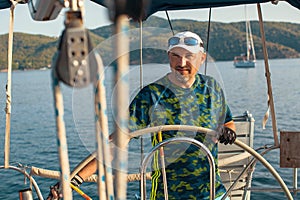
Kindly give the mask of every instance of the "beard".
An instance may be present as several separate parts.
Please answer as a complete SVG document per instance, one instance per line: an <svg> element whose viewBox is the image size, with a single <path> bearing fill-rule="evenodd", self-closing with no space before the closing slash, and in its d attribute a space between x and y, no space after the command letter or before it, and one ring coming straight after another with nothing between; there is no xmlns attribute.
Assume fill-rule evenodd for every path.
<svg viewBox="0 0 300 200"><path fill-rule="evenodd" d="M188 82L191 78L189 74L184 75L179 72L175 70L175 78L180 82L184 84Z"/></svg>

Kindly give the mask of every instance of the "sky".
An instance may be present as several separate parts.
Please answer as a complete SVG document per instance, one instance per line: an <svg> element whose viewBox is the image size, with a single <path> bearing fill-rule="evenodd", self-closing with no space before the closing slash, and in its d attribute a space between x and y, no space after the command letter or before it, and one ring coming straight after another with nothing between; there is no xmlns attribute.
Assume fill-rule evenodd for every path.
<svg viewBox="0 0 300 200"><path fill-rule="evenodd" d="M14 31L35 34L40 34L50 36L58 37L64 29L63 20L64 22L64 12L61 12L59 16L55 20L42 22L35 21L31 18L28 7L27 5L17 5L15 9L15 14ZM293 7L286 2L280 1L277 6L269 2L261 4L263 17L263 21L290 22L300 24L300 10ZM85 12L84 17L85 23L85 27L92 29L111 24L111 22L108 17L108 10L99 5L89 1L85 1ZM224 23L236 22L245 20L245 9L243 5L239 6L235 6L219 8L213 8L211 21L226 22ZM200 21L208 21L208 17L209 9L197 9L199 10L179 11L170 11L169 15L171 19L192 19ZM8 33L9 25L9 9L0 10L0 35ZM258 16L255 4L247 6L247 18L250 20L258 20ZM166 18L165 12L159 12L153 15Z"/></svg>

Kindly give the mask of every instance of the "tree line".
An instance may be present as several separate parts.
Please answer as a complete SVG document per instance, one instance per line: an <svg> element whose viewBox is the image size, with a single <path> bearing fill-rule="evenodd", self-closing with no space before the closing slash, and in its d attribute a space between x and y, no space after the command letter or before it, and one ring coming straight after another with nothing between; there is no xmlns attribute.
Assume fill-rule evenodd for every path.
<svg viewBox="0 0 300 200"><path fill-rule="evenodd" d="M204 45L210 56L216 61L224 61L233 60L234 56L239 55L246 52L245 22L226 23L216 22L211 22L209 35L207 30L208 22L204 22L184 19L170 21L174 32L189 30L198 33L202 38ZM14 33L13 56L13 69L35 69L47 67L50 68L53 56L58 49L59 38L41 35L37 35L22 33ZM264 26L269 59L282 58L300 58L300 24L281 22L264 22ZM143 50L143 63L167 63L166 51L167 39L172 33L168 20L153 16L143 23L143 34L142 38ZM96 50L96 52L100 54L105 65L113 65L115 61L114 48L114 34L113 25L109 25L90 30L90 36L92 43ZM140 51L138 30L139 24L131 21L130 30L134 30L129 35L131 43L130 52L130 64L138 64L140 61ZM257 59L262 59L263 55L261 39L258 21L251 21L251 26ZM0 35L0 70L7 69L7 56L8 34Z"/></svg>

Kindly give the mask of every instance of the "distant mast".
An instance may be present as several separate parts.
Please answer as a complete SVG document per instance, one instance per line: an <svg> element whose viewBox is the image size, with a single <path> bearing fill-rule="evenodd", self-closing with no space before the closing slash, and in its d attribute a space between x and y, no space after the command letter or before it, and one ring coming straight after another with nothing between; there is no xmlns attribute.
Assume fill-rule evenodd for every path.
<svg viewBox="0 0 300 200"><path fill-rule="evenodd" d="M256 57L254 45L252 34L251 26L249 21L248 20L249 28L250 38L252 53L254 62L255 60L256 62Z"/></svg>
<svg viewBox="0 0 300 200"><path fill-rule="evenodd" d="M251 47L249 41L249 31L248 29L249 25L248 25L249 23L247 15L247 7L246 5L244 6L245 12L245 20L246 36L246 43L247 53L246 57L247 55L247 60L250 60L250 52L251 48L250 50Z"/></svg>
<svg viewBox="0 0 300 200"><path fill-rule="evenodd" d="M243 52L238 56L235 56L234 59L233 65L237 68L251 68L255 67L256 63L256 57L254 48L254 44L252 34L250 22L247 15L247 5L244 6L245 10L245 21L246 43L245 41L246 45L246 52L247 53Z"/></svg>
<svg viewBox="0 0 300 200"><path fill-rule="evenodd" d="M247 5L244 6L245 10L245 17L246 21L245 19L246 35L246 39L247 55L247 59L248 61L250 60L251 50L252 52L253 59L252 57L251 60L256 61L256 57L255 52L253 40L251 27L247 14Z"/></svg>

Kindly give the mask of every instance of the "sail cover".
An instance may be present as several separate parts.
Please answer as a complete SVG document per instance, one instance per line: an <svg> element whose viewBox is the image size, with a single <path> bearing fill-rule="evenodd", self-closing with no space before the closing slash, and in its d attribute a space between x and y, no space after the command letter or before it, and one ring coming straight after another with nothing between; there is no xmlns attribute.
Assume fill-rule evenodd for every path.
<svg viewBox="0 0 300 200"><path fill-rule="evenodd" d="M248 4L259 3L270 2L267 0L188 0L182 1L184 0L149 0L150 4L146 12L146 18L155 13L159 11L172 10L196 9L199 8L220 7L237 5ZM11 1L9 0L0 0L0 9L5 9L10 7L11 5ZM297 8L300 9L300 0L287 0L288 3ZM105 1L107 0L91 0L94 2L101 5L105 6ZM127 1L131 1L133 0L129 0Z"/></svg>

